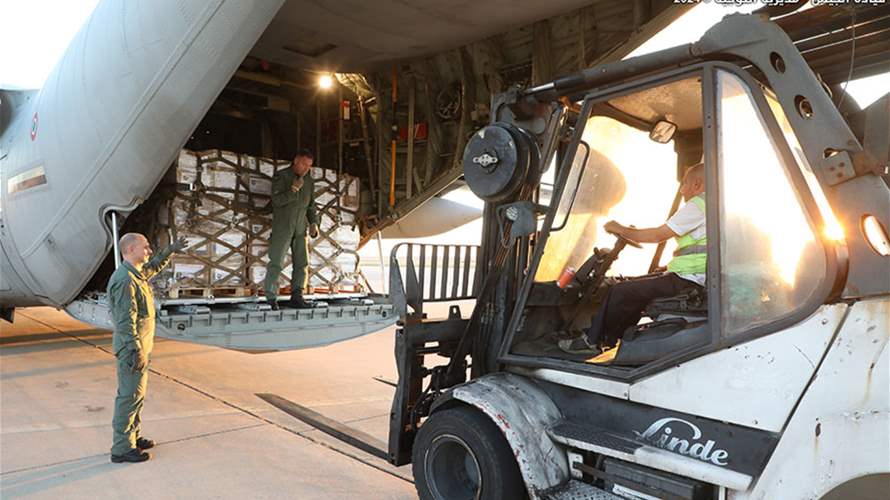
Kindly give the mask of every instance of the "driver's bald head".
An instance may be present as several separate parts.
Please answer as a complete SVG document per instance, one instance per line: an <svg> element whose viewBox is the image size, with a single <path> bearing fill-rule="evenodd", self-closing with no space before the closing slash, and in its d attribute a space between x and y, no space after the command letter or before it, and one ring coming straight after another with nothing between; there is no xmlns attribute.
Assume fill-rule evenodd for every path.
<svg viewBox="0 0 890 500"><path fill-rule="evenodd" d="M703 163L697 163L687 168L679 190L684 199L689 200L693 197L704 192L705 188L705 172Z"/></svg>
<svg viewBox="0 0 890 500"><path fill-rule="evenodd" d="M695 164L688 167L683 179L692 182L699 180L704 184L704 165L702 162Z"/></svg>

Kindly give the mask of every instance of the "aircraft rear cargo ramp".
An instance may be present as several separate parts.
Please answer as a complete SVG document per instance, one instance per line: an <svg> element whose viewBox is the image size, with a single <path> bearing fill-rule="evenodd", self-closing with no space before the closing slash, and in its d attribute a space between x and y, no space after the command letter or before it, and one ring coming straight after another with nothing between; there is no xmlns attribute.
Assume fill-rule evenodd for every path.
<svg viewBox="0 0 890 500"><path fill-rule="evenodd" d="M157 316L156 333L159 337L239 350L259 352L298 349L322 346L367 334L393 325L397 318L388 299L378 296L340 295L312 309L283 309L273 312L265 302L249 302L221 299L200 305L183 303L166 304ZM76 300L66 308L67 312L79 320L104 328L113 329L106 300L103 295Z"/></svg>

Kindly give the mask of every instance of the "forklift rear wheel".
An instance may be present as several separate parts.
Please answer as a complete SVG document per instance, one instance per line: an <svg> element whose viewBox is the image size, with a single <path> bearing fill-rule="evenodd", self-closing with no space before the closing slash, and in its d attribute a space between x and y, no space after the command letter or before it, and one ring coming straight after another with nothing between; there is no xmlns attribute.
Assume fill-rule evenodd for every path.
<svg viewBox="0 0 890 500"><path fill-rule="evenodd" d="M421 426L413 447L412 465L415 484L419 497L424 500L447 500L478 499L483 500L520 499L526 497L525 487L515 458L501 432L493 422L479 411L469 407L463 406L436 412Z"/></svg>

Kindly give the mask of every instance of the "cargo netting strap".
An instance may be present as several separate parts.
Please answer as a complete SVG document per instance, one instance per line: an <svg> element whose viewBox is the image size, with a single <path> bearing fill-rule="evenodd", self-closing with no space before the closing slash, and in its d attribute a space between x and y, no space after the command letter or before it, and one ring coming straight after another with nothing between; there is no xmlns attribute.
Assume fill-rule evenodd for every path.
<svg viewBox="0 0 890 500"><path fill-rule="evenodd" d="M274 173L290 166L290 161L268 159L216 150L198 152L183 150L156 193L165 198L158 205L158 222L151 236L159 248L176 238L184 237L190 245L186 253L173 256L170 266L157 282L163 293L170 298L185 296L235 296L256 295L262 292L268 261L268 246L272 228L271 189ZM359 269L357 217L360 190L358 179L347 175L338 176L335 170L313 167L310 174L315 181L315 197L319 218L319 238L309 240L309 289L318 293L362 292L367 282ZM287 252L279 282L280 293L290 293L291 255Z"/></svg>

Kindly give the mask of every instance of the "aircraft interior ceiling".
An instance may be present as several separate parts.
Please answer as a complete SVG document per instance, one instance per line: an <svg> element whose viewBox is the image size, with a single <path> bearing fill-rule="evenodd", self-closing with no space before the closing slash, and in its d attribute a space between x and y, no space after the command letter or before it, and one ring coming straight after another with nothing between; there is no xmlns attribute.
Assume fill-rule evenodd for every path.
<svg viewBox="0 0 890 500"><path fill-rule="evenodd" d="M343 2L332 4L286 0L185 147L192 149L218 148L262 156L288 158L300 147L314 151L317 165L360 177L363 189L361 227L364 240L408 215L427 200L461 183L460 157L467 136L488 121L491 96L511 86L544 82L608 59L619 59L690 8L664 0L625 2L563 0L552 2L467 2L454 0L406 5L399 2ZM336 73L340 84L324 91L318 87L319 77Z"/></svg>
<svg viewBox="0 0 890 500"><path fill-rule="evenodd" d="M307 2L303 0L287 0L251 52L255 56L287 66L325 68L348 71L368 68L381 63L429 55L446 50L590 5L590 0L555 0L546 3L532 0L479 2L456 0L405 2L391 0L364 2L357 0L338 2ZM605 6L610 2L595 2Z"/></svg>

